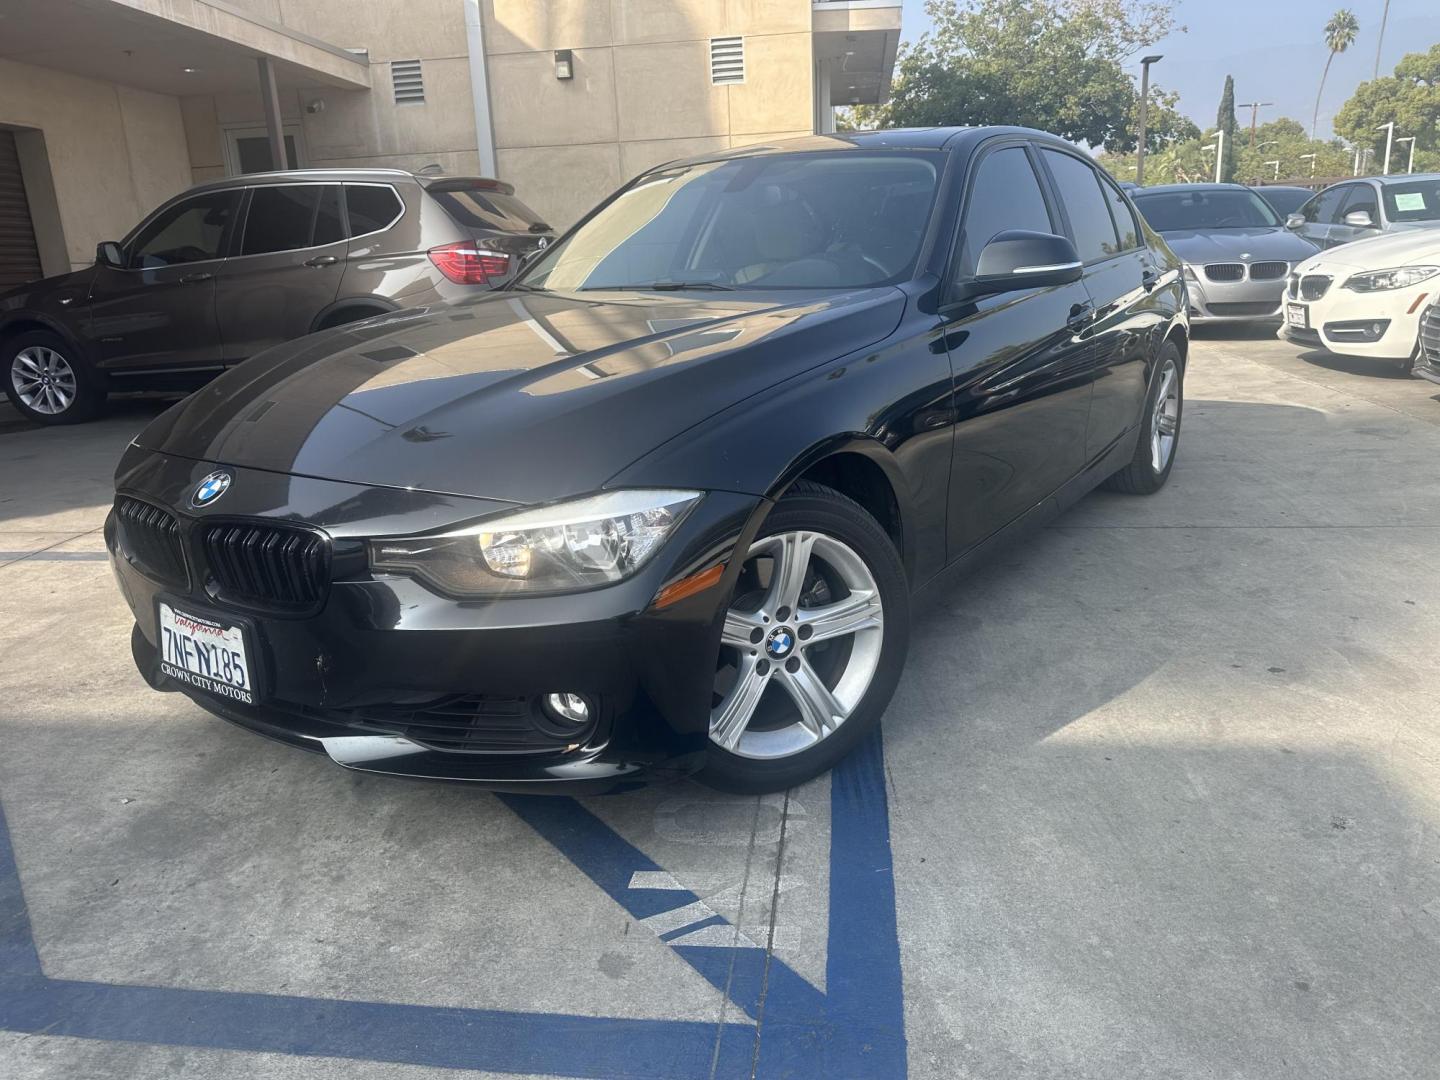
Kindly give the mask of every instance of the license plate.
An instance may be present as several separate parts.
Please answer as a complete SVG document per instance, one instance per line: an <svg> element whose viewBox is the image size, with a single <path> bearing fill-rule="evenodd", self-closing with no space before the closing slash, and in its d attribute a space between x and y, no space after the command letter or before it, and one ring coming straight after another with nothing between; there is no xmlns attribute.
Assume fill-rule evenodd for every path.
<svg viewBox="0 0 1440 1080"><path fill-rule="evenodd" d="M1295 327L1309 329L1308 306L1289 302L1286 306L1286 319L1288 324Z"/></svg>
<svg viewBox="0 0 1440 1080"><path fill-rule="evenodd" d="M203 614L175 607L161 599L157 604L161 672L173 679L209 693L248 705L255 704L255 682L245 628L212 613Z"/></svg>

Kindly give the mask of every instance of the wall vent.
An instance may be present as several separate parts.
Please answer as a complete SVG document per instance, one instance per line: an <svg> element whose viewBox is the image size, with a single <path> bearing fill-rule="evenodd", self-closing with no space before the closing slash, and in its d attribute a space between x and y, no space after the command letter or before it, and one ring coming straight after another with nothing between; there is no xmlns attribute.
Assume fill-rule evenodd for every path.
<svg viewBox="0 0 1440 1080"><path fill-rule="evenodd" d="M745 79L744 56L744 38L736 37L710 38L710 59L712 84L728 84L743 83Z"/></svg>
<svg viewBox="0 0 1440 1080"><path fill-rule="evenodd" d="M390 63L395 104L425 103L425 96L421 64L420 60L397 60Z"/></svg>

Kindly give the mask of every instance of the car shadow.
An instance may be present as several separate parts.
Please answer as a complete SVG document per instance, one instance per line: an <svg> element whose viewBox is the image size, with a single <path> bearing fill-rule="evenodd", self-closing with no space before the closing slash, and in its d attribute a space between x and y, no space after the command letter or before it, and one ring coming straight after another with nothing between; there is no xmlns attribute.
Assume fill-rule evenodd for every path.
<svg viewBox="0 0 1440 1080"><path fill-rule="evenodd" d="M1338 372L1366 377L1408 381L1414 377L1408 372L1402 372L1397 362L1384 359L1341 355L1322 350L1308 350L1297 355L1299 359L1314 366Z"/></svg>

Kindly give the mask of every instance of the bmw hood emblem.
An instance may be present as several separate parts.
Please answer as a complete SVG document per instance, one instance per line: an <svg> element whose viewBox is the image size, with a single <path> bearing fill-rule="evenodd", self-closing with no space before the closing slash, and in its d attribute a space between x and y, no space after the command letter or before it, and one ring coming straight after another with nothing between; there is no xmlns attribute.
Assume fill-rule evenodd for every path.
<svg viewBox="0 0 1440 1080"><path fill-rule="evenodd" d="M233 480L232 474L224 470L218 470L208 474L197 485L190 498L190 503L193 508L202 508L212 504L225 494Z"/></svg>

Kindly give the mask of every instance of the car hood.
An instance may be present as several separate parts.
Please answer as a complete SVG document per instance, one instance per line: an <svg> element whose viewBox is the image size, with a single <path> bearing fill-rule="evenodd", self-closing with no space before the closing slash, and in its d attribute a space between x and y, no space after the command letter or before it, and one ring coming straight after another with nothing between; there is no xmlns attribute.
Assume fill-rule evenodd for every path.
<svg viewBox="0 0 1440 1080"><path fill-rule="evenodd" d="M1199 264L1227 261L1275 261L1298 262L1315 253L1317 246L1283 227L1211 230L1174 230L1160 233L1174 253L1186 263Z"/></svg>
<svg viewBox="0 0 1440 1080"><path fill-rule="evenodd" d="M1341 267L1351 270L1371 270L1418 264L1440 264L1440 229L1429 228L1387 233L1372 238L1355 241L1329 249L1307 260L1298 268L1309 273L1323 269Z"/></svg>
<svg viewBox="0 0 1440 1080"><path fill-rule="evenodd" d="M94 271L94 266L75 271L43 278L0 292L0 314L15 309L39 305L52 294L69 294L78 298L87 293Z"/></svg>
<svg viewBox="0 0 1440 1080"><path fill-rule="evenodd" d="M704 297L643 293L491 293L453 305L399 312L310 336L269 351L231 370L157 419L137 440L140 446L180 457L327 479L525 503L549 501L598 489L624 467L708 416L814 366L874 343L894 330L904 309L905 293L890 287L844 293Z"/></svg>

